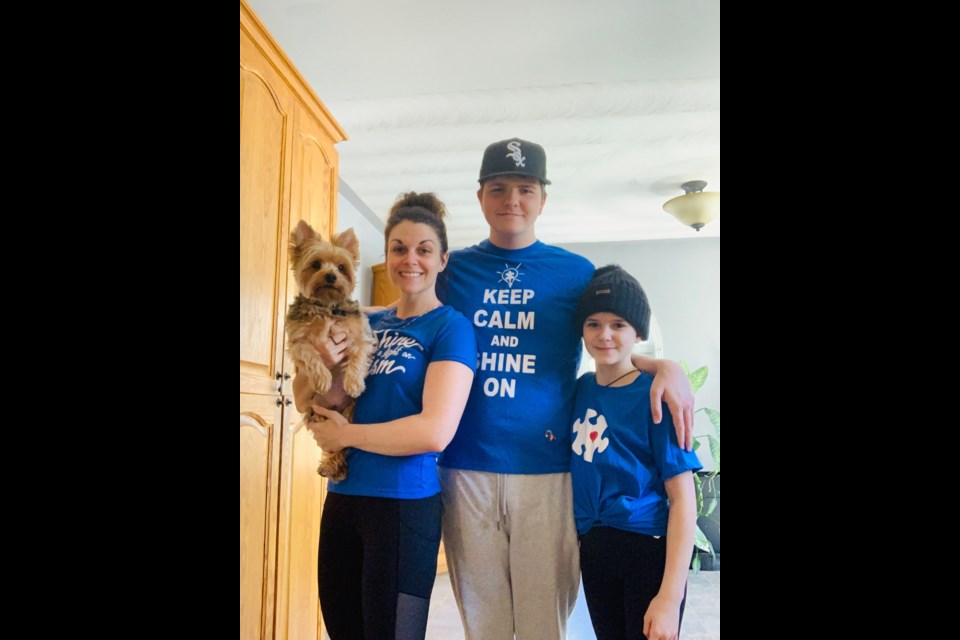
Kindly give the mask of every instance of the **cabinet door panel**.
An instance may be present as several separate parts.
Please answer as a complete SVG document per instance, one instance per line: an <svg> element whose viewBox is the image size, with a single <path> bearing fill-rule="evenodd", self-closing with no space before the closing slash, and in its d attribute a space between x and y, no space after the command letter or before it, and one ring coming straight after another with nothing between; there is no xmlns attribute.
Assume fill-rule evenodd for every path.
<svg viewBox="0 0 960 640"><path fill-rule="evenodd" d="M284 171L289 153L287 139L290 133L292 94L265 59L241 31L240 66L240 324L240 392L271 394L278 390L275 373L281 370L282 328L287 276L286 250L289 204L287 181Z"/></svg>
<svg viewBox="0 0 960 640"><path fill-rule="evenodd" d="M321 623L317 578L318 544L323 501L325 497L327 480L316 473L321 453L309 430L300 423L301 417L292 404L284 406L283 437L281 447L284 463L280 480L277 616L277 638L295 640L320 637Z"/></svg>
<svg viewBox="0 0 960 640"><path fill-rule="evenodd" d="M325 239L329 240L336 224L336 204L338 181L338 155L324 129L310 110L297 103L292 140L292 159L290 167L290 229L294 229L301 219L306 221ZM285 305L289 305L297 294L297 284L290 267L286 265L288 273ZM283 393L292 396L292 378L295 369L283 353L285 370L292 377L287 378L282 388Z"/></svg>
<svg viewBox="0 0 960 640"><path fill-rule="evenodd" d="M280 433L279 429L280 409L276 404L278 396L240 394L240 638L247 639L272 638L273 610L269 603L273 602L275 590L275 570L276 526L278 497Z"/></svg>
<svg viewBox="0 0 960 640"><path fill-rule="evenodd" d="M305 220L326 239L330 238L331 231L336 228L338 155L323 128L310 111L298 103L296 112L291 171L291 228L300 220Z"/></svg>

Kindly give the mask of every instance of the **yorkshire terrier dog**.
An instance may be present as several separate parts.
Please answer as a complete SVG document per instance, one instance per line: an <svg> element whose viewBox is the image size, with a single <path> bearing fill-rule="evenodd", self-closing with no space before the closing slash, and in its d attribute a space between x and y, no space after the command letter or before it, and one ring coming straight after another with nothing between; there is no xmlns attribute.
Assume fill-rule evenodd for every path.
<svg viewBox="0 0 960 640"><path fill-rule="evenodd" d="M350 296L356 285L356 275L359 264L359 242L352 228L337 235L329 242L323 240L307 222L301 220L290 238L289 259L296 278L299 294L289 308L286 318L288 352L299 372L307 375L314 393L325 394L331 387L334 375L325 365L314 344L324 339L333 323L345 331L352 342L339 366L343 387L347 394L355 399L364 391L366 377L374 347L372 333L367 319ZM331 455L325 454L318 469L320 475L339 481L347 477L345 450ZM351 399L344 408L337 408L348 420L352 419L355 401ZM312 408L305 417L308 421L313 418Z"/></svg>

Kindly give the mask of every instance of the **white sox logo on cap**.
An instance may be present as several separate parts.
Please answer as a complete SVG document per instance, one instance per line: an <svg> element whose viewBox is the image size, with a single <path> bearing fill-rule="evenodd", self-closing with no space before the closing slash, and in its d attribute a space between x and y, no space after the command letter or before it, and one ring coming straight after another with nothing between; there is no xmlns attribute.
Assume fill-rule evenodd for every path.
<svg viewBox="0 0 960 640"><path fill-rule="evenodd" d="M521 153L519 141L512 141L507 145L507 149L511 151L505 156L512 158L515 162L517 167L525 167L524 163L525 159Z"/></svg>
<svg viewBox="0 0 960 640"><path fill-rule="evenodd" d="M543 147L536 143L518 138L509 138L504 140L490 144L485 150L479 174L479 182L483 183L491 177L517 175L535 178L545 185L549 185L550 181L546 178L546 155Z"/></svg>

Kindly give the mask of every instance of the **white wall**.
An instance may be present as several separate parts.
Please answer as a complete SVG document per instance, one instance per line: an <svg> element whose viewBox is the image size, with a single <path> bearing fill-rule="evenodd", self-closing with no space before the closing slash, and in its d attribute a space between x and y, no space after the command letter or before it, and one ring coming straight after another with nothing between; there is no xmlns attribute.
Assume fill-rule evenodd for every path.
<svg viewBox="0 0 960 640"><path fill-rule="evenodd" d="M338 198L338 233L352 226L360 242L361 261L360 276L355 297L363 305L369 305L371 301L372 275L371 267L384 261L384 225L356 195L343 180L340 180Z"/></svg>
<svg viewBox="0 0 960 640"><path fill-rule="evenodd" d="M598 267L613 263L618 264L637 278L647 295L653 312L657 317L663 337L664 357L671 360L684 360L692 370L705 365L709 367L709 378L696 395L696 407L710 407L720 411L720 238L693 239L587 244L565 244L561 246L589 259ZM695 435L713 433L713 427L702 412L695 415ZM713 467L708 455L700 457L707 470Z"/></svg>

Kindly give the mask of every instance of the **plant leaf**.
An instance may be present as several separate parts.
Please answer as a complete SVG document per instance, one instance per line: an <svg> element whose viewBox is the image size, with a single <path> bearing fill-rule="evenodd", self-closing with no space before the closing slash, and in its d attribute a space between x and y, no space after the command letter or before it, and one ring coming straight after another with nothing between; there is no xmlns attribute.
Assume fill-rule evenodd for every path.
<svg viewBox="0 0 960 640"><path fill-rule="evenodd" d="M688 374L692 392L695 393L700 389L707 379L708 373L708 366L703 366Z"/></svg>
<svg viewBox="0 0 960 640"><path fill-rule="evenodd" d="M705 412L715 429L718 440L720 436L720 412L716 410L709 408L702 408L701 410Z"/></svg>
<svg viewBox="0 0 960 640"><path fill-rule="evenodd" d="M715 464L715 473L719 473L720 469L720 440L711 435L707 436L711 454Z"/></svg>
<svg viewBox="0 0 960 640"><path fill-rule="evenodd" d="M687 364L686 364L684 360L679 360L678 364L680 365L685 374L689 377L689 368Z"/></svg>
<svg viewBox="0 0 960 640"><path fill-rule="evenodd" d="M694 543L697 548L707 552L714 553L711 545L709 541L698 525L695 531L695 538Z"/></svg>

